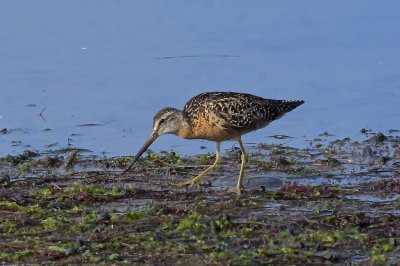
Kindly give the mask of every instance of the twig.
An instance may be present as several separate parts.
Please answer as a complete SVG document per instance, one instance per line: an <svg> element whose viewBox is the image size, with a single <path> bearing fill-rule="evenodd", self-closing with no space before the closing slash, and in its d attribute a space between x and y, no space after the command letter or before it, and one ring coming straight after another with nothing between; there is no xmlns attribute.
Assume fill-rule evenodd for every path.
<svg viewBox="0 0 400 266"><path fill-rule="evenodd" d="M44 121L48 121L44 118L43 113L46 109L46 107L44 107L44 108L39 114L39 115Z"/></svg>

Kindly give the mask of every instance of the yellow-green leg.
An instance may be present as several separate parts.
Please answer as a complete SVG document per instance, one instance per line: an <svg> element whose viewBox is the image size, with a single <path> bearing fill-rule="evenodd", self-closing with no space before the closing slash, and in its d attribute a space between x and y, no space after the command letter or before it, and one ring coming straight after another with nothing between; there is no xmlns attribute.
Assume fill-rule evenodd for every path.
<svg viewBox="0 0 400 266"><path fill-rule="evenodd" d="M248 159L245 149L242 143L241 138L240 138L237 140L240 146L241 152L241 166L238 181L235 189L230 189L229 192L234 192L238 194L239 196L241 193L241 191L243 179L245 167L247 163Z"/></svg>
<svg viewBox="0 0 400 266"><path fill-rule="evenodd" d="M220 161L221 156L220 155L220 142L216 142L216 159L214 163L197 176L195 177L191 180L184 182L179 183L177 186L179 187L188 186L192 186L205 176L210 171L216 168L218 165Z"/></svg>
<svg viewBox="0 0 400 266"><path fill-rule="evenodd" d="M241 157L241 161L242 159L241 166L238 181L236 188L237 190L238 195L240 195L241 191L242 184L244 173L245 167L248 161L248 157L244 147L242 143L241 139L238 140L242 154Z"/></svg>

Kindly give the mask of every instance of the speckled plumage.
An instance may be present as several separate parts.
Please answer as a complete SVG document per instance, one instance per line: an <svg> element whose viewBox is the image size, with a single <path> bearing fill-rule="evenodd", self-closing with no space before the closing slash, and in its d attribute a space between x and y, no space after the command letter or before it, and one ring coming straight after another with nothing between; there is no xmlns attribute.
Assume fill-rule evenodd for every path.
<svg viewBox="0 0 400 266"><path fill-rule="evenodd" d="M247 156L241 140L241 136L249 132L265 127L271 122L281 117L286 113L294 109L305 102L301 100L292 101L280 100L266 99L249 94L230 92L210 92L200 94L194 97L187 102L182 111L175 108L169 107L164 108L157 112L153 120L153 130L151 135L136 155L133 161L124 172L129 171L140 157L146 150L160 135L167 134L174 134L187 139L204 139L216 142L216 159L214 163L201 173L190 181L181 183L180 186L187 185L191 186L197 182L209 172L217 167L220 161L220 142L227 140L235 140L239 143L242 154L242 161L238 180L235 192L241 193L242 180L244 175L244 169L247 162Z"/></svg>
<svg viewBox="0 0 400 266"><path fill-rule="evenodd" d="M190 126L192 135L188 138L202 138L214 141L221 141L235 139L246 133L262 128L305 102L303 101L292 101L265 99L251 94L228 92L210 92L200 94L194 97L187 102L183 110L183 116ZM215 134L207 134L210 130Z"/></svg>

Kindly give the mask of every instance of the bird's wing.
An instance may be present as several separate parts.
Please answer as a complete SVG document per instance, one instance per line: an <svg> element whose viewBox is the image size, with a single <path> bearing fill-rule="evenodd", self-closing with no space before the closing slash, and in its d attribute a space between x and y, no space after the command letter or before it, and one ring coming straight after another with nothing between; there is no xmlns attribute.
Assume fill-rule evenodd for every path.
<svg viewBox="0 0 400 266"><path fill-rule="evenodd" d="M194 97L187 102L183 110L184 117L190 122L196 120L200 117L211 116L216 117L220 120L220 124L225 128L229 130L250 131L257 129L266 125L270 122L279 118L285 113L290 111L303 103L303 101L290 101L266 99L253 95L249 94L229 92L212 92L200 94Z"/></svg>

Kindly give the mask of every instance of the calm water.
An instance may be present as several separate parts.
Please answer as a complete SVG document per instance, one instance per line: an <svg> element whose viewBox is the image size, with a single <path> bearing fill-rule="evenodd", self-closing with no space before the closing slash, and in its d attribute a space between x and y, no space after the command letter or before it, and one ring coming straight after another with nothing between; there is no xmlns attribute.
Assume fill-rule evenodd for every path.
<svg viewBox="0 0 400 266"><path fill-rule="evenodd" d="M61 148L70 145L112 155L125 155L135 153L150 133L154 113L164 106L182 107L189 98L203 91L226 90L246 92L269 98L304 99L305 104L267 128L244 136L244 142L275 142L267 136L278 134L290 135L300 140L314 137L325 130L339 137L360 137L360 128L371 128L377 131L400 128L400 15L400 1L296 1L166 1L49 1L3 1L0 11L0 127L10 130L7 134L0 134L0 155L14 154L28 148L40 150ZM202 145L212 151L215 144L200 140L192 141L182 140L174 136L163 136L151 147L157 151L172 148L183 153L198 153ZM97 126L77 126L85 124L101 124ZM230 147L232 142L223 146Z"/></svg>

